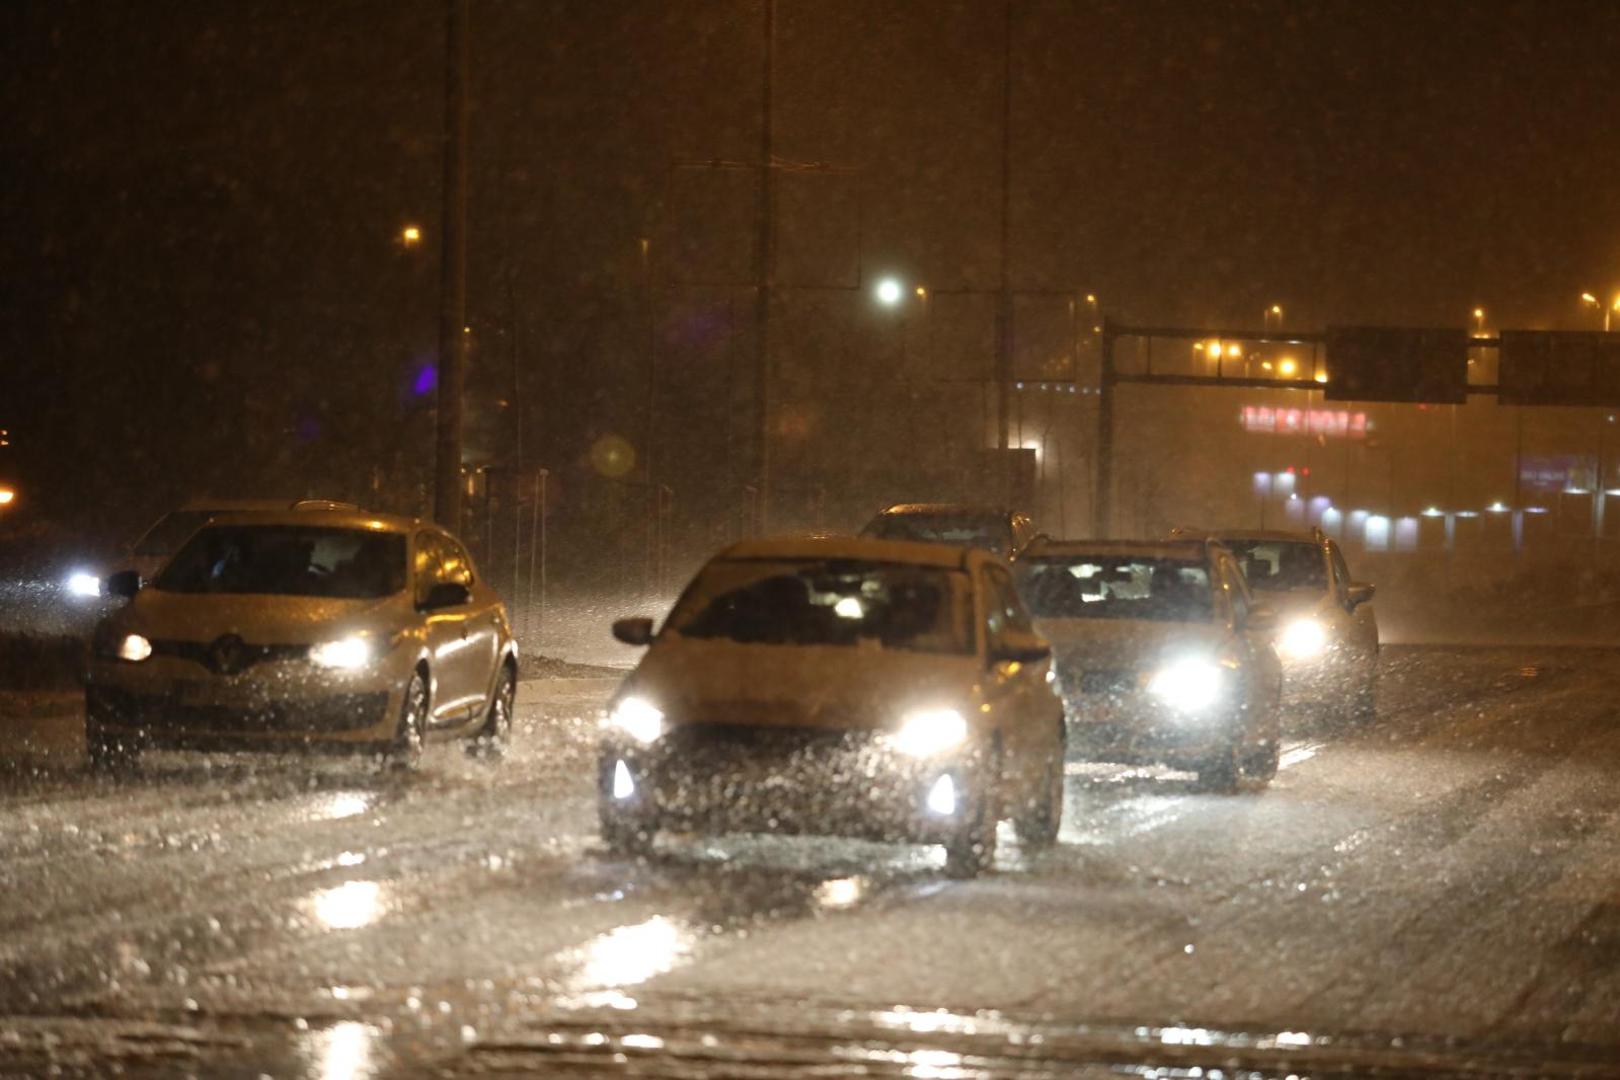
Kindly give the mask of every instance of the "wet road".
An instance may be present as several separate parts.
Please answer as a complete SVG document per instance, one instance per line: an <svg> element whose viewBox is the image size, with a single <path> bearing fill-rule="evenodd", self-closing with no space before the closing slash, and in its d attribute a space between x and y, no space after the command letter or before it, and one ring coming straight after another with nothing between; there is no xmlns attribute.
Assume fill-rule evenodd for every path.
<svg viewBox="0 0 1620 1080"><path fill-rule="evenodd" d="M545 1072L551 1075L1039 1075L1196 1068L1265 1073L1620 1074L1620 651L1390 649L1376 728L1339 734L1298 727L1271 789L1232 797L1201 793L1180 773L1071 765L1061 846L1031 857L1004 831L996 873L971 883L945 880L937 850L814 840L664 838L646 863L609 857L595 839L592 745L604 681L525 683L515 756L494 768L438 747L419 776L397 779L343 763L151 756L132 780L102 781L85 774L71 701L48 697L0 699L8 749L0 759L0 1075L40 1073L345 1077Z"/></svg>

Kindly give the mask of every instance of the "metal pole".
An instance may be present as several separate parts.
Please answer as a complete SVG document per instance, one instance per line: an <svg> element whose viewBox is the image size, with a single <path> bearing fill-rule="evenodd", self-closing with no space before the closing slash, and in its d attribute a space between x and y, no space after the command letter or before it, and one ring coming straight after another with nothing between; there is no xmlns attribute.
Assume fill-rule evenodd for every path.
<svg viewBox="0 0 1620 1080"><path fill-rule="evenodd" d="M1096 464L1097 476L1094 494L1094 538L1108 538L1112 529L1113 461L1113 416L1115 385L1115 330L1105 317L1103 323L1099 386Z"/></svg>
<svg viewBox="0 0 1620 1080"><path fill-rule="evenodd" d="M435 486L435 518L441 525L459 532L462 502L460 485L463 427L463 396L466 362L466 218L468 98L467 93L468 48L468 0L446 0L446 81L443 158L444 162L441 267L441 298L437 384Z"/></svg>
<svg viewBox="0 0 1620 1080"><path fill-rule="evenodd" d="M767 531L770 482L770 400L770 314L773 286L774 257L773 154L773 97L775 54L775 0L765 0L763 16L764 51L760 159L760 190L756 250L756 295L755 422L755 484L757 500L753 524L754 531L761 534Z"/></svg>
<svg viewBox="0 0 1620 1080"><path fill-rule="evenodd" d="M540 524L539 541L540 565L539 569L540 591L540 601L538 611L540 625L536 635L537 646L543 638L545 614L548 601L547 592L547 539L548 509L546 505L547 482L549 473L543 468L540 472Z"/></svg>
<svg viewBox="0 0 1620 1080"><path fill-rule="evenodd" d="M1003 88L1001 140L1000 273L1000 294L998 302L996 376L998 391L998 448L1004 451L1009 448L1010 430L1010 386L1012 378L1012 324L1013 320L1009 262L1010 228L1011 72L1012 0L1004 0L1003 64Z"/></svg>
<svg viewBox="0 0 1620 1080"><path fill-rule="evenodd" d="M525 626L534 623L536 614L535 601L536 564L539 551L540 519L543 512L545 469L538 469L535 478L535 495L531 518L529 571L527 585L527 594L525 608Z"/></svg>

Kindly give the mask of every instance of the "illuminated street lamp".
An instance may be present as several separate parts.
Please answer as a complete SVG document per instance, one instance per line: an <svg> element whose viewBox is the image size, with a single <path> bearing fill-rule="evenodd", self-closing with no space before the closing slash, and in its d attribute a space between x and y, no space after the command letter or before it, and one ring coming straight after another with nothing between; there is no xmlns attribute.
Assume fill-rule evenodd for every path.
<svg viewBox="0 0 1620 1080"><path fill-rule="evenodd" d="M415 225L407 225L402 228L400 235L402 245L407 248L415 247L421 242L422 236L420 228Z"/></svg>
<svg viewBox="0 0 1620 1080"><path fill-rule="evenodd" d="M8 506L14 502L15 496L14 490L9 487L0 486L0 507Z"/></svg>
<svg viewBox="0 0 1620 1080"><path fill-rule="evenodd" d="M1272 325L1272 320L1275 320L1277 328L1281 329L1283 314L1283 308L1278 304L1272 304L1267 308L1263 314L1263 329L1270 329Z"/></svg>
<svg viewBox="0 0 1620 1080"><path fill-rule="evenodd" d="M876 300L881 304L888 307L893 307L899 304L904 294L904 290L899 281L893 278L884 278L877 283L874 292Z"/></svg>
<svg viewBox="0 0 1620 1080"><path fill-rule="evenodd" d="M1278 365L1278 371L1281 376L1286 377L1292 377L1297 373L1298 367L1296 361L1292 358L1283 358Z"/></svg>
<svg viewBox="0 0 1620 1080"><path fill-rule="evenodd" d="M1584 292L1581 296L1582 302L1590 305L1595 309L1601 311L1603 316L1603 332L1610 332L1612 315L1620 311L1620 295L1617 295L1612 304L1606 308L1592 292Z"/></svg>
<svg viewBox="0 0 1620 1080"><path fill-rule="evenodd" d="M1485 312L1482 307L1475 307L1472 313L1475 325L1474 328L1476 335L1483 335Z"/></svg>

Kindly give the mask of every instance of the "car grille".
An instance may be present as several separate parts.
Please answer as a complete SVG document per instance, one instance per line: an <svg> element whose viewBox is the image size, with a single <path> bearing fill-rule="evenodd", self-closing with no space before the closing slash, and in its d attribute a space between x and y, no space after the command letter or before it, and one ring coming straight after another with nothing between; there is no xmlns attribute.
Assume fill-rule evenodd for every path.
<svg viewBox="0 0 1620 1080"><path fill-rule="evenodd" d="M241 672L259 663L282 660L299 660L307 657L310 646L281 644L255 645L243 643L232 653L222 654L215 643L163 640L155 640L151 642L153 654L189 660L216 674L232 674Z"/></svg>
<svg viewBox="0 0 1620 1080"><path fill-rule="evenodd" d="M99 686L91 691L93 706L111 714L118 722L150 728L155 732L330 733L359 730L376 725L386 713L389 695L386 691L335 695L308 702L271 700L251 708L232 708L212 706L181 706L170 697L134 695Z"/></svg>

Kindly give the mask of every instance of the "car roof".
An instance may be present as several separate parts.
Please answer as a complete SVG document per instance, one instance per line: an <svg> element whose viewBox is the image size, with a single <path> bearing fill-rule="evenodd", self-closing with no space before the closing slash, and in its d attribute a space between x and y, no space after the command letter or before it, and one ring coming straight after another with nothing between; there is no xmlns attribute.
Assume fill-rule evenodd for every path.
<svg viewBox="0 0 1620 1080"><path fill-rule="evenodd" d="M237 499L200 497L189 500L178 508L183 511L216 513L239 512L274 512L292 510L302 511L317 510L346 510L359 511L360 507L356 504L326 499Z"/></svg>
<svg viewBox="0 0 1620 1080"><path fill-rule="evenodd" d="M1053 556L1141 557L1157 559L1188 561L1205 561L1209 544L1200 539L1139 540L1117 539L1091 540L1048 540L1036 540L1023 554L1024 560Z"/></svg>
<svg viewBox="0 0 1620 1080"><path fill-rule="evenodd" d="M420 528L439 529L436 525L419 519L401 516L375 513L358 509L284 509L276 511L257 511L225 512L214 516L208 524L216 525L320 526L334 528L362 529L386 532L405 533Z"/></svg>
<svg viewBox="0 0 1620 1080"><path fill-rule="evenodd" d="M1318 532L1269 529L1235 529L1201 530L1189 527L1182 527L1172 531L1172 536L1205 538L1221 541L1274 541L1319 544L1327 538Z"/></svg>
<svg viewBox="0 0 1620 1080"><path fill-rule="evenodd" d="M980 516L1009 516L1013 512L1004 507L961 503L902 503L893 505L881 511L879 516L898 515L952 515L956 514Z"/></svg>
<svg viewBox="0 0 1620 1080"><path fill-rule="evenodd" d="M745 540L731 545L717 555L716 559L747 560L846 559L908 564L953 569L966 569L972 556L978 555L993 560L988 554L956 546L905 540L892 540L840 536L798 535Z"/></svg>

